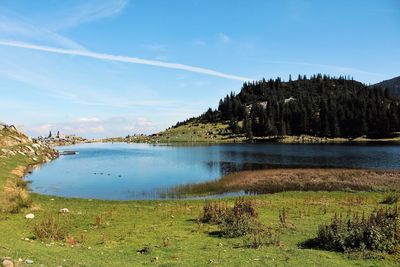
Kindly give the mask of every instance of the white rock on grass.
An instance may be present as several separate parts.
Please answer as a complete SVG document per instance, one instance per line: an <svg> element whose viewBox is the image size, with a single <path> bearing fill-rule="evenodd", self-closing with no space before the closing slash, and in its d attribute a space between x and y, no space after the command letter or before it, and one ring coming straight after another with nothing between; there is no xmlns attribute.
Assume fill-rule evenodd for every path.
<svg viewBox="0 0 400 267"><path fill-rule="evenodd" d="M31 213L28 214L24 217L27 219L34 219L35 217L35 215Z"/></svg>
<svg viewBox="0 0 400 267"><path fill-rule="evenodd" d="M70 212L68 208L63 208L59 210L59 213L69 213Z"/></svg>
<svg viewBox="0 0 400 267"><path fill-rule="evenodd" d="M27 264L33 264L34 262L34 261L30 259L26 259L25 262Z"/></svg>

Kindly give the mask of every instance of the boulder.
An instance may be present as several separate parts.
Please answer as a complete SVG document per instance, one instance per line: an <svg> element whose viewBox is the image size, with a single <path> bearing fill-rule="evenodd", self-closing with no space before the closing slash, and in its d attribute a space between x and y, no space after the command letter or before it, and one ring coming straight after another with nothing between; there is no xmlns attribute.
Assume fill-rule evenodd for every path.
<svg viewBox="0 0 400 267"><path fill-rule="evenodd" d="M32 153L36 152L35 151L31 146L27 145L25 147Z"/></svg>
<svg viewBox="0 0 400 267"><path fill-rule="evenodd" d="M69 213L70 212L68 208L63 208L59 210L59 213Z"/></svg>
<svg viewBox="0 0 400 267"><path fill-rule="evenodd" d="M35 217L35 215L31 213L28 214L24 217L27 219L34 219Z"/></svg>

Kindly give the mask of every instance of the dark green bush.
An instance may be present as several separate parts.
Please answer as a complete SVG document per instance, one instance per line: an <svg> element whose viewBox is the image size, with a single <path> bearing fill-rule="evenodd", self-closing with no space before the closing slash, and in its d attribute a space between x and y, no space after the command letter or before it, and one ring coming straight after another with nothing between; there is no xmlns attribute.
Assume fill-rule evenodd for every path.
<svg viewBox="0 0 400 267"><path fill-rule="evenodd" d="M265 228L266 229L260 228L262 229L259 229L255 232L251 234L245 239L244 244L245 247L256 249L271 245L279 245L280 243L280 233L279 229Z"/></svg>
<svg viewBox="0 0 400 267"><path fill-rule="evenodd" d="M354 250L367 250L394 253L400 244L399 211L397 207L392 209L380 209L372 213L366 219L363 213L361 219L356 212L351 219L349 214L345 220L335 215L332 221L329 225L320 225L317 236L311 243L315 246L323 249L336 251L340 252Z"/></svg>
<svg viewBox="0 0 400 267"><path fill-rule="evenodd" d="M260 224L256 218L251 216L248 213L236 212L234 210L230 210L224 218L224 219L220 225L221 233L224 237L237 237L244 236L248 234L254 233L256 229L260 227Z"/></svg>
<svg viewBox="0 0 400 267"><path fill-rule="evenodd" d="M199 220L204 223L218 224L222 222L228 211L227 204L223 202L208 202L203 208L203 213L200 218Z"/></svg>
<svg viewBox="0 0 400 267"><path fill-rule="evenodd" d="M255 209L255 205L254 201L248 199L242 198L240 198L236 200L233 208L233 212L236 214L246 214L251 217L257 217L258 215Z"/></svg>
<svg viewBox="0 0 400 267"><path fill-rule="evenodd" d="M258 222L257 217L258 215L255 208L255 203L252 201L244 198L240 198L235 201L233 208L228 208L226 202L210 202L205 205L203 209L203 213L199 220L204 223L220 224L221 235L227 237L237 237L246 235L251 233L255 231L261 224Z"/></svg>

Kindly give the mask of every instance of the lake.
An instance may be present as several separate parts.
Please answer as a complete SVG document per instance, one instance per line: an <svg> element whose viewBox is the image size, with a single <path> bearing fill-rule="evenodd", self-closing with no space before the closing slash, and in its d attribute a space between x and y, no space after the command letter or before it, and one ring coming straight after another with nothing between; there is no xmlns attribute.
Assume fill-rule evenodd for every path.
<svg viewBox="0 0 400 267"><path fill-rule="evenodd" d="M63 156L34 170L26 179L33 181L31 187L34 192L60 196L120 200L161 199L166 191L178 185L201 182L216 179L228 173L244 170L292 167L337 167L383 169L400 169L400 145L344 144L234 144L184 146L164 145L112 143L95 143L57 148L61 150L76 150L80 154Z"/></svg>

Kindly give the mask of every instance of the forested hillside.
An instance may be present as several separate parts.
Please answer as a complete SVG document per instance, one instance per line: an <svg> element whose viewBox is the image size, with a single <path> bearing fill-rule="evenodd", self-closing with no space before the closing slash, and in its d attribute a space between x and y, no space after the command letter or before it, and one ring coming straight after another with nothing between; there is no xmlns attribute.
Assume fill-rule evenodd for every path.
<svg viewBox="0 0 400 267"><path fill-rule="evenodd" d="M396 96L400 96L400 76L387 80L383 81L373 86L378 86L382 87L387 88L392 95Z"/></svg>
<svg viewBox="0 0 400 267"><path fill-rule="evenodd" d="M369 87L350 78L344 77L335 78L325 75L318 74L308 78L304 76L298 76L297 80L282 81L280 78L247 83L243 85L239 94L232 93L220 101L217 110L208 109L201 117L188 119L184 122L177 123L174 127L191 122L213 123L218 122L227 122L231 131L238 134L243 133L249 138L267 136L299 135L303 134L322 137L340 137L353 138L361 136L366 136L372 138L390 137L400 130L400 98L390 95L389 90L379 87Z"/></svg>

